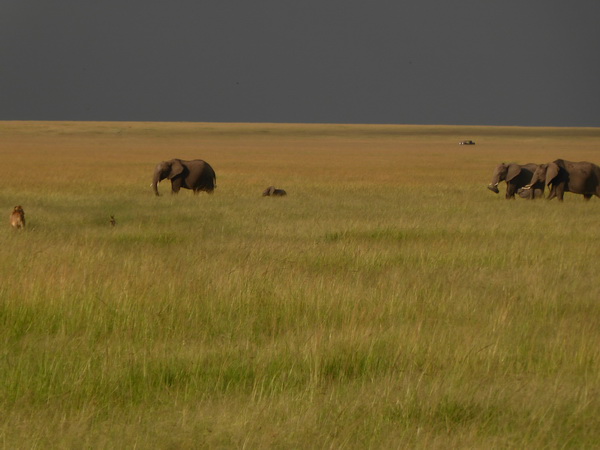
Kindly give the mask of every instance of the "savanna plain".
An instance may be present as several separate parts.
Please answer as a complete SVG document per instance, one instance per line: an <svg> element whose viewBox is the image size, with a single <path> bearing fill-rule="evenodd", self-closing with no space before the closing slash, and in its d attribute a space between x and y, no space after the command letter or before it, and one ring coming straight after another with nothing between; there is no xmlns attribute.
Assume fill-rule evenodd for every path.
<svg viewBox="0 0 600 450"><path fill-rule="evenodd" d="M485 189L499 162L542 163L559 158L600 163L600 129L553 128L152 123L0 122L0 205L4 215L0 238L0 446L13 448L598 448L600 437L600 201L566 193L564 202L508 200ZM154 197L150 184L156 163L173 158L207 160L217 172L217 188L212 196L184 190L172 197L168 180L160 184L161 197ZM26 230L11 230L7 216L20 203L28 220ZM287 190L287 198L261 197L269 184ZM460 139L474 139L476 146L458 146Z"/></svg>

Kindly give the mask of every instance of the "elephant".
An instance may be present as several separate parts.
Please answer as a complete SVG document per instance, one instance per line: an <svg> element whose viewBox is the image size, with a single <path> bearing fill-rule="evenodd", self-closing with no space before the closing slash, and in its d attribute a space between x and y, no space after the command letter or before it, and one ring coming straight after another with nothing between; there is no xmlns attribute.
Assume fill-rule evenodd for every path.
<svg viewBox="0 0 600 450"><path fill-rule="evenodd" d="M264 190L266 191L263 191L262 196L286 196L287 192L286 191L282 189L278 189L273 186L269 186L269 187Z"/></svg>
<svg viewBox="0 0 600 450"><path fill-rule="evenodd" d="M530 189L536 184L541 182L548 186L551 185L548 201L556 197L559 201L563 201L564 192L570 192L583 195L584 199L588 200L594 195L600 198L600 166L587 161L577 162L566 161L562 159L558 159L549 163L539 165L535 171L528 185L524 186L524 189Z"/></svg>
<svg viewBox="0 0 600 450"><path fill-rule="evenodd" d="M517 195L521 198L526 199L531 199L532 192L530 189L526 189L522 187L518 189L516 195ZM540 197L535 197L538 198Z"/></svg>
<svg viewBox="0 0 600 450"><path fill-rule="evenodd" d="M171 180L172 190L172 194L177 194L181 188L190 189L196 194L203 190L211 195L216 187L216 176L212 167L206 162L202 160L195 160L187 161L179 159L173 159L169 161L163 161L156 166L153 178L152 187L156 195L159 196L158 185L163 179L167 178Z"/></svg>
<svg viewBox="0 0 600 450"><path fill-rule="evenodd" d="M471 140L464 140L459 142L459 145L475 145L475 142Z"/></svg>
<svg viewBox="0 0 600 450"><path fill-rule="evenodd" d="M506 199L513 199L519 188L526 186L538 166L537 164L531 163L523 165L512 163L502 163L495 168L491 183L486 187L495 193L499 193L498 184L502 181L506 181ZM544 189L544 182L535 183L534 190L520 196L524 198L534 199L543 197Z"/></svg>

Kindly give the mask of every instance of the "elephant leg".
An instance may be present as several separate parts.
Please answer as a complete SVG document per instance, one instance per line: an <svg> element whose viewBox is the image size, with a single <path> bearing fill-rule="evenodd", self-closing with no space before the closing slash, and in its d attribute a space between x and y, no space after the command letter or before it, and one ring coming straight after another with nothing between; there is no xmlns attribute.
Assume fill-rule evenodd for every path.
<svg viewBox="0 0 600 450"><path fill-rule="evenodd" d="M172 180L172 194L177 194L179 191L181 187L181 181L179 180Z"/></svg>
<svg viewBox="0 0 600 450"><path fill-rule="evenodd" d="M556 189L556 196L559 201L564 201L564 186L558 186Z"/></svg>
<svg viewBox="0 0 600 450"><path fill-rule="evenodd" d="M507 186L506 195L506 199L514 199L515 197L514 198L517 189L516 186L511 183L508 183Z"/></svg>

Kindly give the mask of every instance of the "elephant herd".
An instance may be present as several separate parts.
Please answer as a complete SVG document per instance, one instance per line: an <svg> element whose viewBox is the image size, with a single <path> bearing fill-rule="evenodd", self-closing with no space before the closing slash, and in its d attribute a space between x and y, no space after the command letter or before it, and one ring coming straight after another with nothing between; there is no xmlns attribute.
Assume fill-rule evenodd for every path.
<svg viewBox="0 0 600 450"><path fill-rule="evenodd" d="M544 164L530 164L503 163L497 166L493 174L492 180L488 187L492 192L499 193L498 185L502 181L506 181L506 199L514 199L515 195L528 199L543 198L545 189L548 185L550 190L548 200L556 197L562 202L565 191L583 195L587 201L594 195L600 197L600 167L590 162L573 162L561 159ZM196 194L202 191L212 193L216 187L216 175L214 170L206 161L200 160L187 161L178 159L158 163L154 171L152 186L154 193L158 196L158 184L165 179L170 179L173 193L177 193L181 188L190 189ZM270 186L263 192L263 196L283 196L287 194L284 190Z"/></svg>
<svg viewBox="0 0 600 450"><path fill-rule="evenodd" d="M544 164L530 164L503 163L497 166L493 174L492 180L487 188L499 194L498 184L502 181L506 181L506 199L512 199L517 195L523 198L530 199L543 198L546 185L550 189L548 200L556 197L562 202L565 191L583 195L587 201L594 195L600 197L600 167L590 162L573 162L560 159L551 162ZM203 191L212 193L216 187L216 174L210 164L202 160L195 160L187 161L179 159L173 159L169 161L163 161L157 165L154 171L152 186L154 193L158 196L158 184L165 179L170 179L173 193L177 193L181 188L190 189L196 194ZM284 190L270 186L263 192L263 196L283 196L287 194Z"/></svg>
<svg viewBox="0 0 600 450"><path fill-rule="evenodd" d="M529 164L521 165L513 163L507 164L503 163L497 166L493 174L492 180L488 187L492 192L499 193L498 184L502 181L506 181L506 199L514 199L515 194L527 199L544 198L544 189L548 186L550 190L547 199L557 197L559 201L563 201L564 193L568 192L583 195L585 200L589 200L594 195L600 198L600 167L590 162L573 162L560 159L544 164Z"/></svg>
<svg viewBox="0 0 600 450"><path fill-rule="evenodd" d="M545 189L548 185L550 191L547 199L557 198L562 202L565 191L583 195L587 201L594 195L600 197L600 167L590 162L573 162L561 159L544 164L530 164L503 163L497 166L493 174L492 180L488 187L492 192L499 193L498 185L502 181L506 181L506 199L514 199L515 195L528 199L543 198ZM202 191L212 193L216 187L216 175L214 170L206 161L200 160L187 161L179 159L174 159L157 164L155 168L152 185L154 192L158 196L158 184L165 179L170 179L173 193L177 193L181 188L190 189L196 194ZM284 190L270 186L263 192L263 196L283 196L287 194Z"/></svg>

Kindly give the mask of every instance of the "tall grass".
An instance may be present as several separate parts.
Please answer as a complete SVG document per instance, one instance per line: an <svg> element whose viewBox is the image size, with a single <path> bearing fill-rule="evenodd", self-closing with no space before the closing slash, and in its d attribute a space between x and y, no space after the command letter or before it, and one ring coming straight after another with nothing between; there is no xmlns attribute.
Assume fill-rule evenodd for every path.
<svg viewBox="0 0 600 450"><path fill-rule="evenodd" d="M594 447L600 438L599 295L598 281L600 200L566 194L565 201L507 201L485 189L495 165L504 160L544 162L558 158L599 161L600 132L592 129L545 129L303 125L35 123L0 123L1 182L0 202L7 215L15 204L23 204L29 221L26 232L0 232L3 257L0 263L0 441L4 447L429 447ZM216 170L218 188L213 196L183 192L154 198L149 185L154 164L173 157L207 159ZM262 198L259 193L271 183L288 190L287 198ZM478 142L473 148L458 147L457 141L467 136ZM109 226L109 215L116 216L117 227Z"/></svg>

